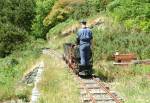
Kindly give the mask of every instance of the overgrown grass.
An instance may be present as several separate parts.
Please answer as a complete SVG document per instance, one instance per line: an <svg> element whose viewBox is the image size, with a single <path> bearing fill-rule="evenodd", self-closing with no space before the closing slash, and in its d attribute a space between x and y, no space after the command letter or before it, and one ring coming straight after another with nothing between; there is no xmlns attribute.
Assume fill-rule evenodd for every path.
<svg viewBox="0 0 150 103"><path fill-rule="evenodd" d="M61 34L68 26L68 29L71 25L72 27L72 24L77 23L77 21L72 19L69 19L64 22L60 23L54 27L50 29L48 33L47 34L47 38L48 40L52 38L50 37L52 37L55 36L53 37L57 36L61 36Z"/></svg>
<svg viewBox="0 0 150 103"><path fill-rule="evenodd" d="M147 75L147 73L150 73L150 69L149 68L150 66L136 66L138 67L129 68L132 70L129 70L135 74L133 75L125 75L121 76L118 78L116 78L112 85L114 89L118 91L124 98L126 102L124 103L149 103L150 101L150 97L149 99L150 95L149 93L150 91L150 79Z"/></svg>
<svg viewBox="0 0 150 103"><path fill-rule="evenodd" d="M68 69L62 61L56 58L55 58L44 56L45 68L42 79L41 84L40 82L39 86L41 93L41 95L39 101L39 103L79 103L79 92L77 88L76 84L73 79L73 78L69 73L67 69Z"/></svg>
<svg viewBox="0 0 150 103"><path fill-rule="evenodd" d="M108 62L102 62L97 65L96 65L94 69L95 69L96 76L97 75L105 81L110 84L111 88L111 89L116 91L122 96L125 101L125 103L149 103L150 101L150 93L149 95L150 89L150 78L148 74L150 74L150 66L138 65L131 66L127 67L120 67L114 66L111 64L106 63Z"/></svg>
<svg viewBox="0 0 150 103"><path fill-rule="evenodd" d="M136 76L132 77L128 76L129 77L124 77L119 79L115 81L115 85L113 85L116 90L120 92L120 93L124 98L126 102L124 103L149 103L150 101L150 97L149 99L150 95L149 93L150 91L150 80L147 78L140 76Z"/></svg>
<svg viewBox="0 0 150 103"><path fill-rule="evenodd" d="M0 101L2 101L14 99L24 99L25 101L29 101L29 97L31 93L31 88L33 88L21 83L21 80L25 72L33 66L39 57L40 55L40 49L43 44L44 46L44 42L42 41L37 41L35 42L34 42L24 45L24 48L22 48L23 50L16 51L11 55L5 58L1 59L0 60Z"/></svg>
<svg viewBox="0 0 150 103"><path fill-rule="evenodd" d="M150 12L150 5L148 0L141 0L143 1L139 0L112 0L112 2L111 2L107 5L107 9L111 15L111 17L112 15L117 22L122 22L125 26L127 30L132 30L136 32L141 32L141 31L149 33L150 31L150 19L149 21L150 14L149 16Z"/></svg>
<svg viewBox="0 0 150 103"><path fill-rule="evenodd" d="M138 58L141 59L146 59L150 58L149 52L150 48L149 43L150 45L150 40L146 37L150 34L138 33L131 33L123 30L113 31L112 27L105 30L98 30L96 27L94 30L93 28L94 40L94 47L93 52L94 50L94 59L96 60L105 59L110 60L112 57L113 53L118 50L119 52L124 53L135 53Z"/></svg>

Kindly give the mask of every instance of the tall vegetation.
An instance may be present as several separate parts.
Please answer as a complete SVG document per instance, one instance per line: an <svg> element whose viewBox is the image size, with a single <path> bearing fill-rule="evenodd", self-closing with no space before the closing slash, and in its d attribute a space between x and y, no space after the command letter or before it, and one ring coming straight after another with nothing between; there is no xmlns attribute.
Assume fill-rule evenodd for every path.
<svg viewBox="0 0 150 103"><path fill-rule="evenodd" d="M83 3L85 1L83 0L75 0L77 1L71 0L58 0L58 3L57 1L48 15L44 20L43 22L45 26L49 26L49 25L53 27L54 26L59 23L64 21L64 20L68 19L75 9L76 8L73 8L74 5L78 5Z"/></svg>
<svg viewBox="0 0 150 103"><path fill-rule="evenodd" d="M34 0L0 0L0 57L4 57L11 53L12 53L13 50L17 49L18 46L23 44L28 38L28 34L31 30L31 24L34 17L34 10L35 4Z"/></svg>
<svg viewBox="0 0 150 103"><path fill-rule="evenodd" d="M43 22L45 26L50 26L48 25L54 26L59 23L64 21L69 18L77 19L86 18L101 11L106 10L106 5L111 1L113 0L110 0L83 0L58 0L50 11L46 18L45 18Z"/></svg>
<svg viewBox="0 0 150 103"><path fill-rule="evenodd" d="M72 13L71 17L78 20L82 18L86 18L90 16L92 16L96 14L101 12L106 11L107 5L113 0L85 0L85 2L81 4L74 5L75 10L73 14Z"/></svg>
<svg viewBox="0 0 150 103"><path fill-rule="evenodd" d="M46 33L49 31L50 27L48 26L44 26L43 23L44 18L46 17L49 12L49 10L50 12L55 2L56 1L58 0L36 0L36 8L35 9L36 15L33 21L32 26L32 35L37 38L45 38L46 37Z"/></svg>
<svg viewBox="0 0 150 103"><path fill-rule="evenodd" d="M31 90L32 88L26 85L21 83L21 80L25 72L33 66L39 57L41 52L41 48L44 46L42 45L46 42L40 41L35 41L34 39L34 41L26 43L21 49L23 50L17 50L12 54L4 58L0 58L0 102L7 100L16 99L22 99L27 102L27 101L31 100L28 98L30 98Z"/></svg>
<svg viewBox="0 0 150 103"><path fill-rule="evenodd" d="M120 31L118 32L112 32L112 31L107 29L106 31L100 30L99 30L95 28L93 31L94 35L94 48L93 53L94 51L94 57L95 61L97 61L101 59L106 59L108 60L112 59L112 55L116 52L114 51L118 51L122 53L131 53L131 52L136 54L137 55L139 59L146 59L150 58L150 54L149 56L150 50L150 45L149 47L150 42L150 38L146 37L150 35L146 34L140 33L132 33Z"/></svg>
<svg viewBox="0 0 150 103"><path fill-rule="evenodd" d="M150 57L149 53L150 48L149 46L150 40L146 37L149 35L150 27L150 21L149 17L150 11L150 5L149 0L97 0L83 0L82 2L79 0L78 1L77 3L72 0L58 0L54 5L52 9L44 20L43 22L45 26L54 26L53 28L49 30L48 35L59 34L63 31L64 25L71 25L67 22L72 19L77 20L84 18L88 18L91 16L101 12L105 13L107 15L112 17L114 21L113 22L117 24L121 24L121 28L117 30L113 28L118 28L117 26L112 28L113 27L110 27L106 30L99 30L95 28L93 31L94 33L96 44L94 48L95 56L95 57L104 58L110 59L113 53L117 50L121 52L134 52L141 59L148 58Z"/></svg>
<svg viewBox="0 0 150 103"><path fill-rule="evenodd" d="M2 29L0 31L0 57L4 57L10 54L15 50L19 49L21 46L23 44L28 41L28 32L23 29L19 28L16 26L9 23L5 24L3 24L1 25Z"/></svg>
<svg viewBox="0 0 150 103"><path fill-rule="evenodd" d="M112 2L108 4L107 9L112 16L114 16L117 21L123 21L123 22L128 30L134 29L134 31L139 32L143 31L148 32L150 31L150 5L149 0L113 0Z"/></svg>

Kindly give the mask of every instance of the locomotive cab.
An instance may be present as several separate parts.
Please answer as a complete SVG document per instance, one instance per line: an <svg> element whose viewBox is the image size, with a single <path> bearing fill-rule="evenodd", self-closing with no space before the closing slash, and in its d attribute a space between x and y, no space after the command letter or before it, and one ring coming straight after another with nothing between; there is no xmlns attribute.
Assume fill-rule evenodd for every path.
<svg viewBox="0 0 150 103"><path fill-rule="evenodd" d="M83 66L80 65L80 57L79 46L71 43L65 43L64 46L64 51L63 58L66 63L67 65L68 63L69 69L70 67L73 71L74 72L79 75L84 76L92 75L93 60L92 59L92 52L90 52L90 61L89 65Z"/></svg>

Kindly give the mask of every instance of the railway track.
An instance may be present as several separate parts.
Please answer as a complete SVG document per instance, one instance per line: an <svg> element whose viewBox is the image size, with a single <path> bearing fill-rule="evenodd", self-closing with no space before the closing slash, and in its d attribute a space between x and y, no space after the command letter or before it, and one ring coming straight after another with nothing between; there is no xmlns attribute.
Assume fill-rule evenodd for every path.
<svg viewBox="0 0 150 103"><path fill-rule="evenodd" d="M110 91L108 86L104 85L106 84L104 83L100 80L101 79L94 76L87 78L82 78L77 75L76 76L70 68L70 70L71 74L73 75L75 79L79 82L80 86L80 93L81 99L81 103L123 103L123 99L117 95L118 94L114 91Z"/></svg>
<svg viewBox="0 0 150 103"><path fill-rule="evenodd" d="M119 97L116 93L117 92L111 91L110 92L109 87L106 86L105 83L104 83L99 79L101 78L98 78L94 76L93 76L89 78L82 78L74 73L71 67L69 70L72 75L73 75L77 82L78 81L80 85L80 87L81 103L123 103L123 99ZM46 49L42 52L45 54L47 54L60 59L60 54L53 50L49 49Z"/></svg>

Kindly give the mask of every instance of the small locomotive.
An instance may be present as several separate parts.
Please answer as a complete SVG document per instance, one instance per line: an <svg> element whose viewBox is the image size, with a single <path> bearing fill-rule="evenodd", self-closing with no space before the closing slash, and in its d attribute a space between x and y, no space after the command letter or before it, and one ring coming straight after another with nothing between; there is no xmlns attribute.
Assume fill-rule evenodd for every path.
<svg viewBox="0 0 150 103"><path fill-rule="evenodd" d="M71 68L75 74L83 76L91 76L92 74L93 61L92 58L92 52L90 52L90 63L88 65L84 66L84 67L80 65L80 59L79 46L75 44L71 43L65 43L64 46L64 51L63 58L68 66L70 67L68 68ZM80 74L81 70L83 72L84 70L84 74Z"/></svg>

